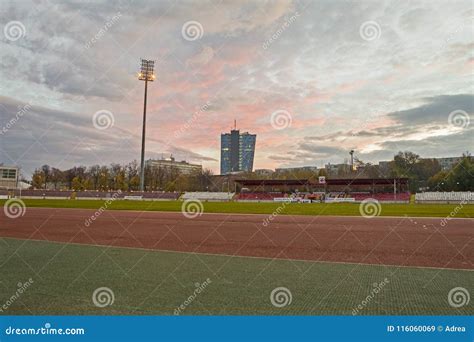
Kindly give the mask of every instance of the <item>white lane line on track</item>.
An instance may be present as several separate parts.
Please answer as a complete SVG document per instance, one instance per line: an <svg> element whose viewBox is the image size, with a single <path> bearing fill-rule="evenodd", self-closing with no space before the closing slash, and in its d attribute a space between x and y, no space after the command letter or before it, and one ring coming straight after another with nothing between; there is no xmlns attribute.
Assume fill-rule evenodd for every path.
<svg viewBox="0 0 474 342"><path fill-rule="evenodd" d="M285 214L279 214L284 217L287 216L308 217L307 218L313 217L330 218L352 218L368 220L387 219L425 219L438 220L447 219L446 216L439 217L399 216L379 216L371 218L366 218L362 216L346 215L319 215ZM200 217L207 215L227 215L244 216L267 217L273 213L262 214L244 213L220 212L218 213L214 212L204 212ZM181 214L181 212L177 211L139 210L123 209L125 210L117 209L106 209L115 212L140 212L158 214ZM64 210L73 210L96 211L100 208L93 209L89 208L65 208L43 207L26 207L32 209ZM474 218L469 218L449 217L449 220L461 220L474 221Z"/></svg>
<svg viewBox="0 0 474 342"><path fill-rule="evenodd" d="M28 241L59 244L68 244L78 246L124 249L131 250L152 251L168 253L189 254L194 254L208 256L239 258L243 258L267 260L275 260L294 262L292 261L325 264L337 264L354 265L367 266L390 267L404 268L421 269L446 270L447 271L463 271L474 272L474 269L452 268L447 268L428 266L408 266L404 265L382 264L359 263L338 261L323 261L299 259L293 259L275 258L267 257L245 256L240 255L218 254L199 252L176 251L163 249L150 249L139 247L116 246L93 244L89 244L70 242L53 241L49 240L33 239L26 239ZM1 239L20 240L24 241L25 239L23 239L8 237L0 237Z"/></svg>

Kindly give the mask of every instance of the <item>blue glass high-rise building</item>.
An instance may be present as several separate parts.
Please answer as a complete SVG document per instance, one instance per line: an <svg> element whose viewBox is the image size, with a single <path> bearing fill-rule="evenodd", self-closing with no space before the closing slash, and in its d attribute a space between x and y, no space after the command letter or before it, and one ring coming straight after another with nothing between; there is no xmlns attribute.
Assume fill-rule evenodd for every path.
<svg viewBox="0 0 474 342"><path fill-rule="evenodd" d="M229 133L225 133L221 134L221 173L222 175L240 171L247 171L251 172L253 169L253 165L256 141L256 135L247 132L241 133L238 129L234 129Z"/></svg>

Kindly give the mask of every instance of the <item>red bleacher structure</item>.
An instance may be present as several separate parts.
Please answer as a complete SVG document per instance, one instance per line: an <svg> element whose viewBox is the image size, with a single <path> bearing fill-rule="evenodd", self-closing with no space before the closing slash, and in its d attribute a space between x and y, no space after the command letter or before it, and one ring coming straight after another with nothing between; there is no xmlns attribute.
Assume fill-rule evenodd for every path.
<svg viewBox="0 0 474 342"><path fill-rule="evenodd" d="M327 198L353 198L355 202L359 202L369 198L372 198L382 202L409 202L410 198L410 194L408 191L408 178L356 178L352 179L348 178L342 179L326 179L321 183L317 180L304 179L278 180L267 179L261 180L235 180L241 191L236 197L236 200L259 201L271 201L278 197L284 197L290 194L298 198L305 199L309 199L318 201Z"/></svg>
<svg viewBox="0 0 474 342"><path fill-rule="evenodd" d="M264 201L285 200L281 198L292 196L294 200L301 201L316 202L340 199L358 202L371 198L383 202L410 202L410 196L407 178L386 178L364 179L357 178L353 179L326 179L321 184L319 180L301 179L282 180L262 179L252 179L236 180L238 190L234 199L238 201ZM128 199L139 198L147 200L178 200L182 194L178 192L163 192L159 191L153 192L125 191L120 192L114 191L101 191L43 190L39 189L29 190L0 190L0 195L7 195L19 197L48 198L105 199L113 197L117 199Z"/></svg>
<svg viewBox="0 0 474 342"><path fill-rule="evenodd" d="M246 192L238 194L235 198L235 199L240 200L263 200L261 201L268 200L272 200L275 198L282 197L285 195L284 194L280 192L276 193L275 192L271 193L259 192L250 192L244 193Z"/></svg>

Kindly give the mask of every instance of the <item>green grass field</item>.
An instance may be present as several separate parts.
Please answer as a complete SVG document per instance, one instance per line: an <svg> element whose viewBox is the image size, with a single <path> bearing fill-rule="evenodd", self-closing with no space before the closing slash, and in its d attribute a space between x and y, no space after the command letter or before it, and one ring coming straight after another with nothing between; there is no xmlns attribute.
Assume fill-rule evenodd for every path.
<svg viewBox="0 0 474 342"><path fill-rule="evenodd" d="M363 306L357 314L364 315L384 314L395 315L474 315L473 303L457 309L448 305L448 292L455 287L472 288L474 281L474 271L419 268L408 268L264 259L153 251L20 240L5 238L0 240L0 271L2 275L0 285L0 315L31 314L69 314L73 315L132 314L157 314L170 315L193 294L197 283L201 284L209 278L211 283L186 306L182 313L203 315L214 314L324 315L335 314L350 315L359 304ZM93 305L92 294L98 287L108 287L113 291L115 299L112 305L100 308ZM274 307L270 300L270 293L277 287L287 287L292 295L292 303L282 308ZM30 277L34 282L12 302L11 297L17 290L19 283L25 283ZM388 282L374 295L374 284L383 282L387 278ZM363 301L372 293L373 297L364 306ZM6 309L1 307L5 303L10 303Z"/></svg>
<svg viewBox="0 0 474 342"><path fill-rule="evenodd" d="M280 214L299 215L360 215L359 204L351 203L319 204L301 204L263 203L227 202L204 202L204 212L213 213L241 213L270 214L280 207L284 207ZM423 217L446 217L453 214L453 217L470 218L474 217L474 205L463 205L461 209L459 204L381 204L381 209L380 216L400 216ZM180 211L183 201L130 201L118 200L111 203L107 208L114 210L134 210L157 211ZM77 208L97 209L104 205L104 201L96 200L59 200L25 199L24 201L27 207ZM2 207L6 200L1 200L0 203ZM457 206L461 210L454 210Z"/></svg>

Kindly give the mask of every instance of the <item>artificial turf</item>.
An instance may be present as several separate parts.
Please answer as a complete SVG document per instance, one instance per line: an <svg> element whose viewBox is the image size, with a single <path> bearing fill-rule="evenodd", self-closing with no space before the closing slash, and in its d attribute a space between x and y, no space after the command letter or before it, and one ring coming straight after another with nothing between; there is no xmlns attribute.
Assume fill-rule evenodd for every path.
<svg viewBox="0 0 474 342"><path fill-rule="evenodd" d="M357 216L361 215L359 209L360 205L355 203L334 203L330 204L318 203L305 204L289 203L254 202L250 203L242 202L203 202L204 212L213 213L239 213L270 214L274 212L278 209L278 214L303 215L332 215ZM380 216L399 216L422 217L447 217L474 218L474 204L381 204ZM118 210L172 211L182 211L183 201L138 201L116 200L107 205L107 209ZM75 208L93 209L97 209L104 205L104 201L100 200L30 199L23 200L27 207ZM5 200L0 200L0 205L4 206Z"/></svg>
<svg viewBox="0 0 474 342"><path fill-rule="evenodd" d="M325 315L352 315L359 304L357 315L474 315L474 307L472 302L460 308L451 307L448 302L448 292L457 286L471 289L474 282L474 271L437 269L295 261L168 252L98 246L57 243L6 238L0 238L0 271L2 275L0 283L0 309L4 303L10 302L7 308L0 311L0 315L32 314L93 315L146 314L173 315L178 307L188 300L187 304L180 314L208 315L214 314ZM101 308L94 305L92 299L93 291L100 287L108 287L113 291L115 299L112 305ZM286 287L291 292L292 300L289 305L279 308L271 304L270 294L276 287ZM34 283L15 300L11 301L20 283L24 283L31 278ZM199 285L208 279L211 283L189 303L189 299ZM368 301L364 302L373 291L374 285L383 281L385 285Z"/></svg>

